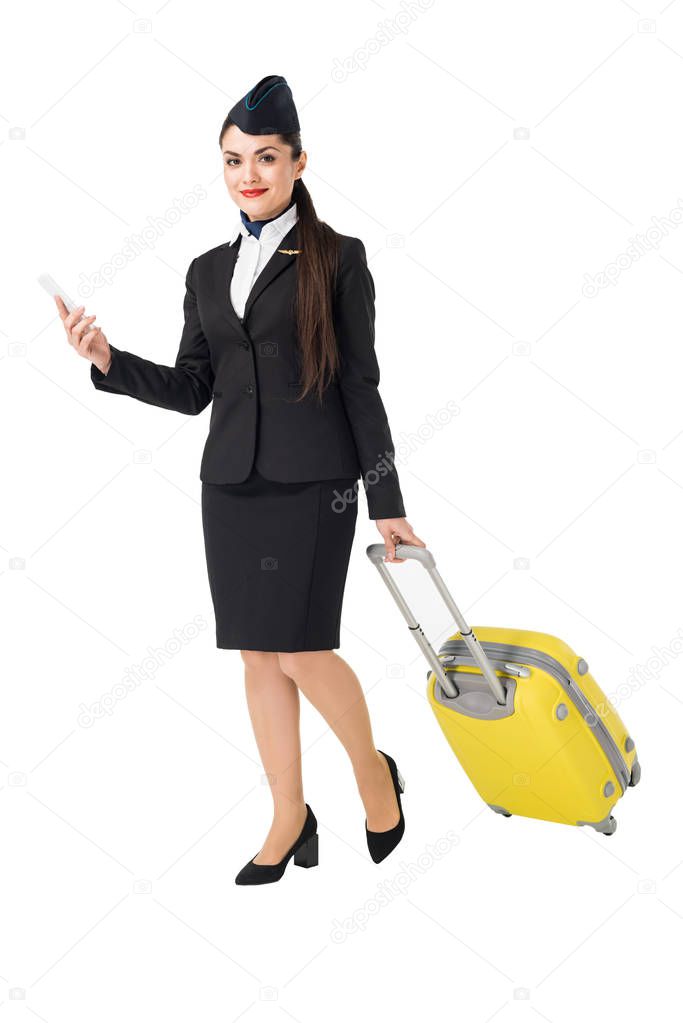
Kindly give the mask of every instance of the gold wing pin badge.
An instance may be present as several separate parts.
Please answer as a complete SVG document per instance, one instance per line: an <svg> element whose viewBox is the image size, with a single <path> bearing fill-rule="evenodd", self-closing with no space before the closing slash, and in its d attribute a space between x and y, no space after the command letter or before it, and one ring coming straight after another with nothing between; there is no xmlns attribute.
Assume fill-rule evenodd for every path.
<svg viewBox="0 0 683 1023"><path fill-rule="evenodd" d="M298 254L303 251L300 249L278 249L278 253L289 255Z"/></svg>

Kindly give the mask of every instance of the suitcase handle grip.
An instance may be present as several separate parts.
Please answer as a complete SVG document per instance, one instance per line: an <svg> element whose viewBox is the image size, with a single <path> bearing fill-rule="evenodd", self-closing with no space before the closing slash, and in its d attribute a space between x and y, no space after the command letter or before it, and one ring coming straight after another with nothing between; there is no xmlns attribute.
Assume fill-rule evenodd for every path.
<svg viewBox="0 0 683 1023"><path fill-rule="evenodd" d="M395 557L414 559L424 566L457 624L461 635L476 663L480 668L497 702L501 704L506 704L505 690L492 665L474 633L467 624L436 567L434 556L427 548L404 544L396 544ZM399 608L411 631L447 696L456 698L458 691L414 616L398 587L385 561L386 547L382 542L368 545L365 553L376 567Z"/></svg>

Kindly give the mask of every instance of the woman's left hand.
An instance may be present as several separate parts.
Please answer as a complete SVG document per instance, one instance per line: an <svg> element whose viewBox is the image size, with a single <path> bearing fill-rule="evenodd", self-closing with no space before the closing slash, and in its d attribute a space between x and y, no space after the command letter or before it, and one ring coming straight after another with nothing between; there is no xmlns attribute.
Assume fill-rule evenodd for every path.
<svg viewBox="0 0 683 1023"><path fill-rule="evenodd" d="M392 519L379 519L375 521L385 543L386 553L384 560L394 563L402 563L407 559L395 557L395 547L397 543L422 547L427 546L413 531L412 527L405 518L396 518Z"/></svg>

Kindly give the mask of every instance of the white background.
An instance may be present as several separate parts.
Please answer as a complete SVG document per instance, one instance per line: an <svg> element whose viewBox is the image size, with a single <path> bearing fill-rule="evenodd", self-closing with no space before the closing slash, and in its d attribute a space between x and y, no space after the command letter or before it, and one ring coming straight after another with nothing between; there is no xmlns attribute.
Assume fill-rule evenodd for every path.
<svg viewBox="0 0 683 1023"><path fill-rule="evenodd" d="M10 5L0 32L0 141L3 300L0 315L0 403L3 417L0 587L3 661L0 726L1 899L0 1012L5 1020L340 1020L425 1015L473 1022L617 1016L624 1023L677 1004L683 917L683 836L679 812L683 431L680 305L683 259L680 99L683 82L683 3L434 2L428 5L370 2L227 5L171 0L159 6L67 2ZM377 350L407 513L472 624L534 628L561 636L585 659L636 739L644 779L616 805L616 835L491 813L454 759L425 699L426 664L364 550L379 538L362 496L343 612L341 650L367 691L377 746L393 754L406 780L404 841L382 865L373 865L365 848L363 811L346 754L321 717L302 699L305 795L320 820L320 866L259 888L237 888L232 878L265 838L272 808L248 718L239 652L217 650L204 557L198 472L210 412L193 419L94 389L36 276L49 271L73 295L151 223L150 243L85 300L113 345L173 365L181 330L185 271L194 256L228 239L239 216L224 187L217 135L231 105L267 74L283 74L292 86L310 162L304 176L320 216L340 232L363 238L377 290ZM417 564L393 567L435 645L456 630ZM162 659L123 699L111 691L151 654ZM109 695L109 714L88 724L81 712ZM198 189L207 195L190 211L174 217L177 201ZM608 269L611 284L585 287Z"/></svg>

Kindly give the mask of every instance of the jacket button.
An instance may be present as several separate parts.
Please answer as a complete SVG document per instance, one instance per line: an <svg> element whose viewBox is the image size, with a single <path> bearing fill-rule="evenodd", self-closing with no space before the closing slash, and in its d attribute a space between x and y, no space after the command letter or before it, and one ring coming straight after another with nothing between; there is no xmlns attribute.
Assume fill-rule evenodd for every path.
<svg viewBox="0 0 683 1023"><path fill-rule="evenodd" d="M253 394L254 388L252 384L247 384L243 389L244 393L250 396Z"/></svg>
<svg viewBox="0 0 683 1023"><path fill-rule="evenodd" d="M249 348L249 343L245 341L240 341L239 343L241 348L245 349L245 350Z"/></svg>

